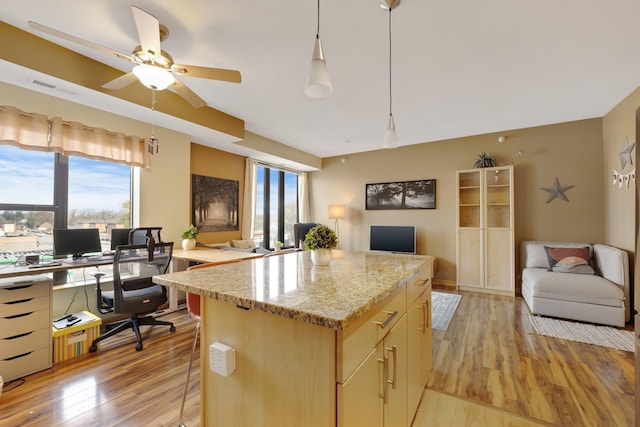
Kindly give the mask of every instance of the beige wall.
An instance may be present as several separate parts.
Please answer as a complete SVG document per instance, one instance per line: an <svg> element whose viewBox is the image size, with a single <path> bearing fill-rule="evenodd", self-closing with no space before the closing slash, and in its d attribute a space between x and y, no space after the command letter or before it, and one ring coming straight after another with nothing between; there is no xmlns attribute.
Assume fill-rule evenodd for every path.
<svg viewBox="0 0 640 427"><path fill-rule="evenodd" d="M241 219L243 214L242 199L243 201L244 186L245 157L240 156L197 144L192 144L191 157L191 173L206 176L239 181L239 218ZM199 234L197 241L204 243L219 243L241 238L241 230L234 231L203 233ZM191 209L191 199L189 199L189 209ZM191 210L189 215L191 218Z"/></svg>
<svg viewBox="0 0 640 427"><path fill-rule="evenodd" d="M633 165L627 164L622 170L619 154L626 136L630 145L637 142L637 131L640 121L637 117L640 104L640 87L628 96L608 113L603 120L603 157L605 172L603 179L605 187L604 199L605 209L605 239L608 244L622 248L629 251L632 274L640 268L636 260L634 264L636 249L636 240L639 235L637 223L638 219L637 200L637 182L635 188L632 183L627 187L612 186L612 178L613 170L623 174L627 174L636 168L637 145L632 152ZM634 308L640 311L640 292L634 292ZM635 290L640 289L640 278L636 277Z"/></svg>
<svg viewBox="0 0 640 427"><path fill-rule="evenodd" d="M350 250L368 250L368 227L372 224L390 224L413 225L417 227L417 253L433 255L438 258L437 279L455 281L456 217L456 170L471 168L478 153L485 151L495 156L499 165L510 164L513 154L521 149L525 154L515 159L515 224L516 246L523 240L556 240L602 242L604 238L602 139L602 119L587 120L403 147L399 148L324 159L322 170L309 174L310 183L312 220L332 225L332 221L328 219L328 204L343 203L347 205L347 218L339 223L341 247ZM412 180L418 179L437 179L436 210L366 211L364 191L366 183ZM570 203L558 199L546 204L548 194L539 188L552 186L555 177L559 178L561 185L576 185L567 193ZM500 144L497 139L503 134L507 140Z"/></svg>

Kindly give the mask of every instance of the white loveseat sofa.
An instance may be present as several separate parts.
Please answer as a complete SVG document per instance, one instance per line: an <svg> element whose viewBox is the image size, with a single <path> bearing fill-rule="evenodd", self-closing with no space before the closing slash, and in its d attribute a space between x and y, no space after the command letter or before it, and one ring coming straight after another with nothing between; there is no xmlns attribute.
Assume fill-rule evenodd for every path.
<svg viewBox="0 0 640 427"><path fill-rule="evenodd" d="M630 301L629 264L627 252L613 247L600 244L530 241L523 241L521 245L522 295L532 313L536 314L622 327L630 320ZM569 272L548 271L549 261L545 246L549 248L581 248L588 247L591 265L596 274L580 274Z"/></svg>

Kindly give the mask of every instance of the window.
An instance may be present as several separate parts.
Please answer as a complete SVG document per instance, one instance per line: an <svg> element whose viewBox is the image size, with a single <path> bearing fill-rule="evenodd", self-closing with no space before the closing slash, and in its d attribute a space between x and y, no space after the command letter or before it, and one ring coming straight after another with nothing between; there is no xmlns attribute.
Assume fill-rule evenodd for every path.
<svg viewBox="0 0 640 427"><path fill-rule="evenodd" d="M51 230L55 228L99 228L104 251L110 248L110 230L114 227L130 227L131 167L118 164L53 153L24 150L8 145L0 145L0 170L4 170L2 189L0 193L0 261L13 261L23 253L51 254L53 246Z"/></svg>
<svg viewBox="0 0 640 427"><path fill-rule="evenodd" d="M254 224L255 222L254 240L266 248L274 248L275 241L280 241L284 243L284 247L290 247L294 246L293 237L293 224L298 222L298 175L293 172L273 168L263 165L258 165L256 171L256 195Z"/></svg>

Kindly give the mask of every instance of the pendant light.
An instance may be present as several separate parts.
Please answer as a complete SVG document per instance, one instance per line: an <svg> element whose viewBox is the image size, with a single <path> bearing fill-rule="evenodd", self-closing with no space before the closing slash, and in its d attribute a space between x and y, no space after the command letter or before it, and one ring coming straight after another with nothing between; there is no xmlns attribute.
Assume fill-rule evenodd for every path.
<svg viewBox="0 0 640 427"><path fill-rule="evenodd" d="M388 149L398 147L398 141L395 124L392 113L392 46L391 15L392 9L399 4L400 0L381 0L381 7L389 11L388 27L389 31L389 117L386 131L383 142L383 147Z"/></svg>
<svg viewBox="0 0 640 427"><path fill-rule="evenodd" d="M329 76L319 35L320 19L320 0L317 0L317 32L314 44L311 66L306 85L305 90L306 95L313 98L322 98L330 95L333 91L333 87Z"/></svg>

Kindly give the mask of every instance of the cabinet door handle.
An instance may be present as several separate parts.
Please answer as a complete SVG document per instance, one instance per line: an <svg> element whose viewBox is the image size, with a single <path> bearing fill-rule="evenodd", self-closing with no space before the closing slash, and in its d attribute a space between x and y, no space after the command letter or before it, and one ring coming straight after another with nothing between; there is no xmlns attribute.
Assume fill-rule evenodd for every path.
<svg viewBox="0 0 640 427"><path fill-rule="evenodd" d="M391 380L390 381L387 377L387 383L392 385L392 389L396 389L397 367L397 348L398 347L394 346L390 348L386 347L388 348L385 349L393 355L393 379ZM387 368L388 370L388 365ZM387 376L388 378L388 373Z"/></svg>
<svg viewBox="0 0 640 427"><path fill-rule="evenodd" d="M398 311L393 311L395 312L385 312L387 313L389 317L383 322L374 322L383 329L387 327L393 320L398 314Z"/></svg>
<svg viewBox="0 0 640 427"><path fill-rule="evenodd" d="M426 302L417 307L419 308L418 309L422 310L422 322L421 326L416 329L421 332L425 335L428 327L428 317L427 304Z"/></svg>
<svg viewBox="0 0 640 427"><path fill-rule="evenodd" d="M382 363L382 384L381 391L378 396L383 399L383 404L387 404L388 376L388 357L384 356L383 355L383 359L377 359L379 363Z"/></svg>
<svg viewBox="0 0 640 427"><path fill-rule="evenodd" d="M428 329L430 329L432 326L430 320L431 319L430 314L430 303L431 301L430 300L426 300L424 304L425 308L424 312L425 314L425 322L426 326L425 330Z"/></svg>

